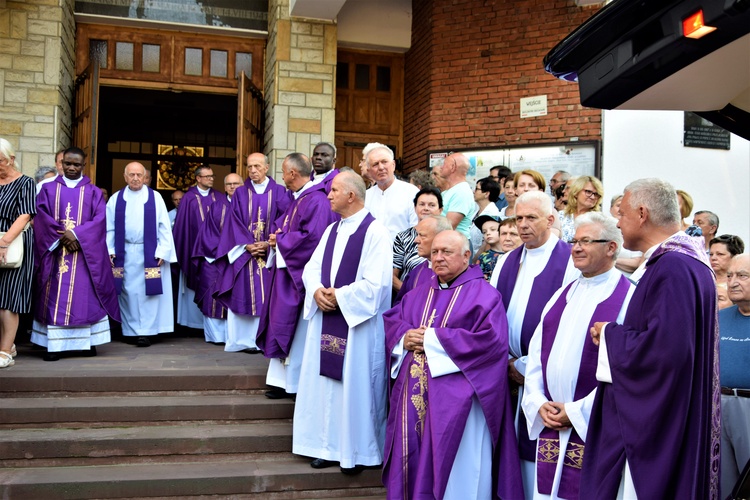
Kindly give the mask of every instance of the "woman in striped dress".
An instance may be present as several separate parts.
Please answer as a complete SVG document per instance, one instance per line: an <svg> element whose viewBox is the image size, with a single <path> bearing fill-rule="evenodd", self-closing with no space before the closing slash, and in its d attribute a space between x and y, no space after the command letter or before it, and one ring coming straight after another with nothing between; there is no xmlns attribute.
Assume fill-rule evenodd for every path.
<svg viewBox="0 0 750 500"><path fill-rule="evenodd" d="M13 365L16 352L14 343L19 321L19 313L26 313L30 310L33 262L32 244L33 236L31 228L24 230L36 212L35 207L35 184L33 179L22 174L16 168L15 153L11 145L7 140L0 138L0 230L6 234L0 239L0 262L5 262L9 244L17 237L23 237L24 255L22 267L15 269L0 268L0 369Z"/></svg>

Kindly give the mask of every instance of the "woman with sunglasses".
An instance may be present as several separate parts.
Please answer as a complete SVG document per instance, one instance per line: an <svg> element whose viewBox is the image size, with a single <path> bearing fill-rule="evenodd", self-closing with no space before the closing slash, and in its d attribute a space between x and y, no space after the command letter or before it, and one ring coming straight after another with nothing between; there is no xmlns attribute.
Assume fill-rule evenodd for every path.
<svg viewBox="0 0 750 500"><path fill-rule="evenodd" d="M578 216L591 211L601 211L601 203L604 192L603 186L600 180L592 176L579 176L568 181L566 185L568 192L568 203L565 209L559 212L560 220L562 227L562 232L561 239L569 243L575 234L574 221Z"/></svg>

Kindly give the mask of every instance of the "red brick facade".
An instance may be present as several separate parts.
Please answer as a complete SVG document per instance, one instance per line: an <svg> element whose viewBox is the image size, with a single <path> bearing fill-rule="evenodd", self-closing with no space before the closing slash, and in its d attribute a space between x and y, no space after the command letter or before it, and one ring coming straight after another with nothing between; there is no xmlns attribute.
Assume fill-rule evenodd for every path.
<svg viewBox="0 0 750 500"><path fill-rule="evenodd" d="M453 149L516 145L562 141L576 137L582 140L601 139L601 111L581 107L577 85L557 80L543 71L542 60L548 51L573 29L591 16L597 9L576 7L573 0L413 0L412 45L405 58L404 127L404 170L408 172L426 165L426 152L431 149ZM547 116L520 119L520 98L547 94L548 112Z"/></svg>

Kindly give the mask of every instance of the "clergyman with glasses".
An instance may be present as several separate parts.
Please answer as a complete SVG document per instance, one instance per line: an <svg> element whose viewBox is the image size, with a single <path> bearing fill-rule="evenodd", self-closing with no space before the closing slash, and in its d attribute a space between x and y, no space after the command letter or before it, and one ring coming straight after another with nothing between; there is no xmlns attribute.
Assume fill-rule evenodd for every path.
<svg viewBox="0 0 750 500"><path fill-rule="evenodd" d="M628 304L635 287L614 265L622 245L622 236L616 225L617 220L596 211L578 216L571 251L575 267L581 271L579 278L558 290L546 304L542 318L531 340L526 371L522 409L527 418L527 429L531 439L538 439L535 491L553 498L579 498L581 466L586 457L585 447L589 418L597 388L596 371L598 348L589 337L589 327L595 321L623 321Z"/></svg>
<svg viewBox="0 0 750 500"><path fill-rule="evenodd" d="M185 327L200 330L204 329L203 315L194 300L200 274L200 260L191 260L193 252L193 247L198 238L198 233L205 220L208 208L214 202L223 194L213 188L214 178L213 170L209 166L201 165L195 169L196 185L189 188L183 197L175 221L173 229L174 240L180 271L180 281L177 300L177 323Z"/></svg>

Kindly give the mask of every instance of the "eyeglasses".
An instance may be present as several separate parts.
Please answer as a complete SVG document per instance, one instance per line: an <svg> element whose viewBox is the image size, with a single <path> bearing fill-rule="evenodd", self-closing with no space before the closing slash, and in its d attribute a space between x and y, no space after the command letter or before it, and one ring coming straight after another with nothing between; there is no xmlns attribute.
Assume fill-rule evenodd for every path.
<svg viewBox="0 0 750 500"><path fill-rule="evenodd" d="M212 179L215 178L215 175L211 174L212 175L198 175L197 177Z"/></svg>
<svg viewBox="0 0 750 500"><path fill-rule="evenodd" d="M740 281L744 281L748 280L749 277L750 279L750 273L744 272L739 273L727 272L726 274L727 280L729 280L733 278L735 278Z"/></svg>
<svg viewBox="0 0 750 500"><path fill-rule="evenodd" d="M599 198L602 196L598 193L590 190L584 189L583 192L584 193L586 197L593 198Z"/></svg>
<svg viewBox="0 0 750 500"><path fill-rule="evenodd" d="M242 184L243 183L225 183L225 186L238 186Z"/></svg>
<svg viewBox="0 0 750 500"><path fill-rule="evenodd" d="M574 247L579 243L582 247L586 247L592 244L597 243L607 243L611 241L612 240L600 239L594 240L585 238L584 239L578 240L574 239L570 241L571 246Z"/></svg>

